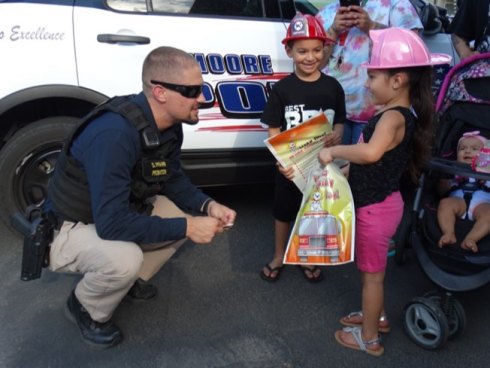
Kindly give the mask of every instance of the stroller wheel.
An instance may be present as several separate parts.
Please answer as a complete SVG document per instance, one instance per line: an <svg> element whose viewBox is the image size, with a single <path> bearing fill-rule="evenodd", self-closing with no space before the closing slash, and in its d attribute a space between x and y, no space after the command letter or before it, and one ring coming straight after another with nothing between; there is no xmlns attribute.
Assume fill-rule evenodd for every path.
<svg viewBox="0 0 490 368"><path fill-rule="evenodd" d="M458 336L463 332L466 327L466 315L464 309L462 305L452 294L448 292L444 293L437 291L430 291L423 296L432 300L437 303L442 310L446 317L448 321L449 331L449 340Z"/></svg>
<svg viewBox="0 0 490 368"><path fill-rule="evenodd" d="M408 335L415 343L424 348L434 350L444 345L449 336L449 328L448 321L443 311L436 302L428 298L419 297L411 300L404 308L404 324L405 330Z"/></svg>

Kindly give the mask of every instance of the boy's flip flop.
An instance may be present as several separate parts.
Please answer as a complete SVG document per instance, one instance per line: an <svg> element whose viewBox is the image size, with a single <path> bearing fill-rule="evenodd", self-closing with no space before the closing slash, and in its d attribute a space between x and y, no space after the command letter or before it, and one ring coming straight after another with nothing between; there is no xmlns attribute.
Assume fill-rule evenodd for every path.
<svg viewBox="0 0 490 368"><path fill-rule="evenodd" d="M367 341L362 340L362 331L360 327L344 327L343 329L335 332L335 338L337 342L343 346L348 348L365 352L370 355L375 356L381 356L384 352L384 347L380 345L380 337ZM349 343L342 339L342 331L348 333L352 334L356 342L355 344ZM379 344L379 348L375 350L368 347Z"/></svg>
<svg viewBox="0 0 490 368"><path fill-rule="evenodd" d="M271 268L270 264L266 264L264 267L269 271L269 275L265 274L263 268L260 272L260 277L264 280L270 282L275 282L279 279L280 275L281 272L284 266L283 265L278 267L272 268ZM275 272L275 276L271 276L274 274Z"/></svg>
<svg viewBox="0 0 490 368"><path fill-rule="evenodd" d="M313 283L317 283L323 280L324 278L323 273L319 273L319 274L315 276L315 272L317 272L317 270L320 270L319 267L315 266L311 269L307 267L302 265L298 265L299 270L301 271L303 275L307 280L308 282ZM309 276L308 273L312 273Z"/></svg>
<svg viewBox="0 0 490 368"><path fill-rule="evenodd" d="M348 314L340 319L340 323L345 326L352 327L358 327L362 326L362 319L363 315L362 311L356 311ZM379 318L378 331L382 333L386 333L390 332L391 328L387 319L386 315L383 315ZM352 319L361 319L356 321L352 321Z"/></svg>

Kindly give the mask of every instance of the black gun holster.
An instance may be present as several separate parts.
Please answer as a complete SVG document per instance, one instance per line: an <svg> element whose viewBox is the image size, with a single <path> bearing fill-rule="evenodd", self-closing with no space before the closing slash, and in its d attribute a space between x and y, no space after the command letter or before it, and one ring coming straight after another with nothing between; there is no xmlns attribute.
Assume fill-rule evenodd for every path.
<svg viewBox="0 0 490 368"><path fill-rule="evenodd" d="M33 210L27 209L25 216L20 213L15 213L11 219L12 226L24 236L21 272L21 280L26 281L38 279L41 275L42 269L49 265L49 259L50 245L53 239L53 232L57 225L55 218L51 213L42 213L39 209Z"/></svg>

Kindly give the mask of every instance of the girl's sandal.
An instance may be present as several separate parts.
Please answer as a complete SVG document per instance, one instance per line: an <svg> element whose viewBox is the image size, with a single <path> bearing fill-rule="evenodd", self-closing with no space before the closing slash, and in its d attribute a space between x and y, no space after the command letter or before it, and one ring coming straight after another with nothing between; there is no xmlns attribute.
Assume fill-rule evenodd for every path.
<svg viewBox="0 0 490 368"><path fill-rule="evenodd" d="M384 347L380 345L380 337L371 340L365 341L362 338L362 332L361 327L344 327L343 329L335 332L335 338L338 343L345 347L365 352L370 355L380 357L384 352ZM357 344L348 343L342 339L342 331L352 334ZM375 345L379 346L377 349L369 348Z"/></svg>
<svg viewBox="0 0 490 368"><path fill-rule="evenodd" d="M345 326L352 327L358 327L362 326L362 321L363 315L362 311L357 311L349 313L347 316L345 316L340 319L340 323ZM390 332L391 328L387 319L386 315L383 315L379 318L378 331L382 333L386 333Z"/></svg>

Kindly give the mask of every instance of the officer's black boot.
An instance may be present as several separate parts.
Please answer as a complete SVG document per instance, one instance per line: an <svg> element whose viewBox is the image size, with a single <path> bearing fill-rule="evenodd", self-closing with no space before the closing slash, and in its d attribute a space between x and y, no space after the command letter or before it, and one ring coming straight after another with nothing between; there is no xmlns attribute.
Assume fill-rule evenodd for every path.
<svg viewBox="0 0 490 368"><path fill-rule="evenodd" d="M123 340L122 334L118 327L110 320L106 322L102 323L94 321L75 296L75 292L73 291L67 301L65 308L65 316L71 321L79 326L82 338L87 344L100 348L108 348L116 345Z"/></svg>
<svg viewBox="0 0 490 368"><path fill-rule="evenodd" d="M137 279L133 285L128 292L127 295L131 300L136 301L144 301L149 300L155 297L157 293L157 287L141 279Z"/></svg>

